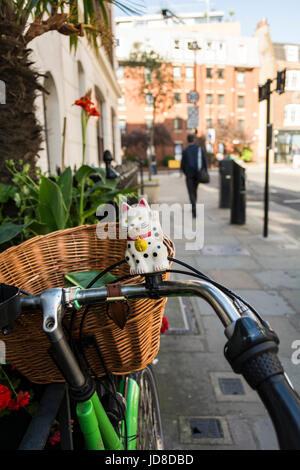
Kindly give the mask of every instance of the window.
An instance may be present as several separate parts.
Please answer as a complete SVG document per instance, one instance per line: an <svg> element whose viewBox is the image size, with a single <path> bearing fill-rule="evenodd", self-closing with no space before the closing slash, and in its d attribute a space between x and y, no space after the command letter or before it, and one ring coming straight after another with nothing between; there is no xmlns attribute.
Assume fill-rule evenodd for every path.
<svg viewBox="0 0 300 470"><path fill-rule="evenodd" d="M179 92L175 92L174 95L174 104L178 104L181 103L181 94Z"/></svg>
<svg viewBox="0 0 300 470"><path fill-rule="evenodd" d="M300 124L300 104L289 104L285 106L285 112L284 125L287 126L299 126Z"/></svg>
<svg viewBox="0 0 300 470"><path fill-rule="evenodd" d="M212 128L213 126L213 119L211 118L207 118L206 121L206 127L208 128Z"/></svg>
<svg viewBox="0 0 300 470"><path fill-rule="evenodd" d="M151 93L147 93L145 98L146 100L146 104L149 105L153 105L153 97Z"/></svg>
<svg viewBox="0 0 300 470"><path fill-rule="evenodd" d="M213 95L209 93L209 94L206 95L206 104L210 104L209 105L213 103Z"/></svg>
<svg viewBox="0 0 300 470"><path fill-rule="evenodd" d="M238 96L238 107L240 108L244 108L245 106L245 98L242 94L241 96Z"/></svg>
<svg viewBox="0 0 300 470"><path fill-rule="evenodd" d="M240 131L244 131L244 120L238 120L238 128Z"/></svg>
<svg viewBox="0 0 300 470"><path fill-rule="evenodd" d="M240 44L238 48L238 61L242 63L247 63L247 48L245 44Z"/></svg>
<svg viewBox="0 0 300 470"><path fill-rule="evenodd" d="M224 69L218 69L218 73L217 71L218 75L218 79L224 79L224 75L225 77L224 73Z"/></svg>
<svg viewBox="0 0 300 470"><path fill-rule="evenodd" d="M118 99L118 104L120 107L124 107L125 105L125 99L123 95L122 97Z"/></svg>
<svg viewBox="0 0 300 470"><path fill-rule="evenodd" d="M192 67L186 67L185 71L186 75L186 79L193 79L194 77L194 68Z"/></svg>
<svg viewBox="0 0 300 470"><path fill-rule="evenodd" d="M212 68L207 68L206 71L206 78L207 78L211 79L212 77Z"/></svg>
<svg viewBox="0 0 300 470"><path fill-rule="evenodd" d="M122 134L126 132L126 123L125 119L121 119L120 118L119 123L120 130Z"/></svg>
<svg viewBox="0 0 300 470"><path fill-rule="evenodd" d="M237 83L242 85L243 84L245 83L245 72L243 71L238 71L237 74Z"/></svg>
<svg viewBox="0 0 300 470"><path fill-rule="evenodd" d="M218 126L223 127L225 124L225 119L223 118L219 118L218 121Z"/></svg>
<svg viewBox="0 0 300 470"><path fill-rule="evenodd" d="M174 43L174 48L176 49L180 49L180 41L179 40L175 40Z"/></svg>
<svg viewBox="0 0 300 470"><path fill-rule="evenodd" d="M124 68L123 66L119 66L117 69L116 73L118 81L119 80L123 80L124 78Z"/></svg>
<svg viewBox="0 0 300 470"><path fill-rule="evenodd" d="M174 67L173 70L173 78L176 79L180 79L181 77L181 72L180 67Z"/></svg>
<svg viewBox="0 0 300 470"><path fill-rule="evenodd" d="M222 42L217 42L216 47L216 56L215 56L217 61L222 61L222 62L226 60L226 44Z"/></svg>
<svg viewBox="0 0 300 470"><path fill-rule="evenodd" d="M300 91L300 70L287 70L286 75L286 84L285 89L288 91Z"/></svg>
<svg viewBox="0 0 300 470"><path fill-rule="evenodd" d="M183 122L182 118L177 117L176 119L175 117L174 124L174 130L182 130L183 126Z"/></svg>
<svg viewBox="0 0 300 470"><path fill-rule="evenodd" d="M223 105L225 101L225 97L224 94L219 94L218 97L218 103L219 105Z"/></svg>
<svg viewBox="0 0 300 470"><path fill-rule="evenodd" d="M285 50L286 60L290 62L297 62L299 59L299 53L298 46L296 45L287 45L286 47L285 45Z"/></svg>

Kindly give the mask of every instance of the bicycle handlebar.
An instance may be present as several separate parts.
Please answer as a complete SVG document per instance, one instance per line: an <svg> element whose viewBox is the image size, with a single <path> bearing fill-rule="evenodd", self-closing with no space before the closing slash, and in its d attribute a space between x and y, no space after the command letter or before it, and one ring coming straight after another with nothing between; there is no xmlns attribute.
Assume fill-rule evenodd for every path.
<svg viewBox="0 0 300 470"><path fill-rule="evenodd" d="M228 340L225 346L225 356L236 373L242 374L250 386L257 391L265 406L273 422L281 449L300 449L300 398L290 385L285 377L284 370L277 356L279 340L273 331L261 323L257 317L243 305L236 304L223 292L208 281L204 280L180 281L163 281L158 274L147 276L145 284L129 285L123 285L121 289L122 297L115 299L108 298L106 287L86 289L71 288L59 289L50 289L37 296L21 297L21 308L43 308L44 316L43 328L50 340L55 345L60 363L66 371L65 376L73 389L85 387L86 379L82 373L64 336L61 324L63 313L63 306L86 305L115 300L120 300L193 295L204 298L214 309L225 328L225 334Z"/></svg>

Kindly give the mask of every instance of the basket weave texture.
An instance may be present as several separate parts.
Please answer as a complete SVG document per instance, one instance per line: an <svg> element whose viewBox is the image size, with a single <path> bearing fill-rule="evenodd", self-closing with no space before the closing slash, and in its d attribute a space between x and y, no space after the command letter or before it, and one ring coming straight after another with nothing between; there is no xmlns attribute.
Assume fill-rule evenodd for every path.
<svg viewBox="0 0 300 470"><path fill-rule="evenodd" d="M11 247L0 254L0 282L17 286L35 295L48 288L64 287L64 275L69 272L82 272L92 270L102 270L124 258L127 240L111 239L98 239L96 232L96 225L90 226L86 225L54 232L47 235L35 237L15 247ZM143 299L130 301L130 313L123 331L105 314L105 306L100 304L91 307L84 322L83 337L94 335L109 371L116 374L124 374L142 369L152 362L158 353L160 340L160 330L166 299ZM1 338L6 342L6 357L26 378L35 383L48 383L65 381L49 354L50 343L42 329L43 316L40 310L24 311L16 321L13 331L10 335ZM104 375L104 371L95 347L84 349L91 366L98 376ZM84 309L82 308L77 312L73 328L73 339L78 338L80 322ZM129 266L125 263L111 271L117 278L129 273ZM168 249L169 256L174 256L174 246L166 236L164 242ZM123 282L123 284L140 283L144 281L142 277L137 276ZM97 224L115 229L118 235L118 224ZM67 325L70 319L70 310L64 318ZM162 276L164 280L169 278L168 272Z"/></svg>

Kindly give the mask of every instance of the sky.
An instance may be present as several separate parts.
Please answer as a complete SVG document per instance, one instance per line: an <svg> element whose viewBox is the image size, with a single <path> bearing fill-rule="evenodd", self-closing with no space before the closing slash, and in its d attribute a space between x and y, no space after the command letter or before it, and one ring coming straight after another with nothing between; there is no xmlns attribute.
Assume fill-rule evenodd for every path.
<svg viewBox="0 0 300 470"><path fill-rule="evenodd" d="M257 23L264 17L266 17L270 26L271 38L273 42L283 42L300 44L300 0L210 0L211 9L224 11L227 17L230 10L235 12L233 19L240 22L242 35L252 36L256 28ZM144 14L149 14L158 12L161 8L169 8L173 13L204 11L206 10L206 2L201 0L130 0L130 3L136 3L140 5L144 5ZM116 16L122 16L125 14L116 8ZM128 0L120 0L121 3L128 4Z"/></svg>

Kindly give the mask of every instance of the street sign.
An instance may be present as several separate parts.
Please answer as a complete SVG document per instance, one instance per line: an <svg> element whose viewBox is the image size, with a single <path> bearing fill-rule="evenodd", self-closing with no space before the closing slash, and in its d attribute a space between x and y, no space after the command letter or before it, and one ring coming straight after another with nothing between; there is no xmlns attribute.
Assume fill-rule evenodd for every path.
<svg viewBox="0 0 300 470"><path fill-rule="evenodd" d="M187 99L189 103L197 103L199 99L199 93L197 91L193 90L194 91L190 91L187 95Z"/></svg>
<svg viewBox="0 0 300 470"><path fill-rule="evenodd" d="M197 106L188 106L188 110L187 127L189 129L197 128L198 127L199 119L199 107Z"/></svg>

